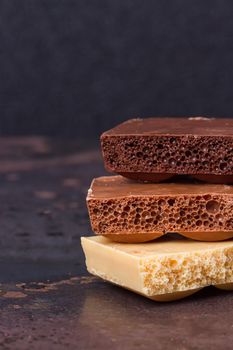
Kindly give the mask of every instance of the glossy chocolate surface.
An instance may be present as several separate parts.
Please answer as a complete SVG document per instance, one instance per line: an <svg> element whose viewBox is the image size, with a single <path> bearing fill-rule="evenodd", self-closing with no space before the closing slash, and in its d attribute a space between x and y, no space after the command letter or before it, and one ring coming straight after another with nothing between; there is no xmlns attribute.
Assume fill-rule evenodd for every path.
<svg viewBox="0 0 233 350"><path fill-rule="evenodd" d="M152 197L161 196L172 196L176 197L182 195L190 196L193 195L208 195L212 194L227 195L233 196L233 186L217 184L206 184L200 183L196 184L190 183L163 183L159 184L149 183L142 183L135 181L128 180L121 176L105 176L94 179L90 190L89 190L87 199L96 198L96 199L101 198L107 199L112 198L126 197L130 198L132 196L145 197L154 196Z"/></svg>
<svg viewBox="0 0 233 350"><path fill-rule="evenodd" d="M228 136L233 137L233 119L223 119L200 117L192 117L188 118L149 118L141 119L143 118L132 119L125 122L108 131L103 134L104 136L109 135L154 135L178 135L215 136Z"/></svg>

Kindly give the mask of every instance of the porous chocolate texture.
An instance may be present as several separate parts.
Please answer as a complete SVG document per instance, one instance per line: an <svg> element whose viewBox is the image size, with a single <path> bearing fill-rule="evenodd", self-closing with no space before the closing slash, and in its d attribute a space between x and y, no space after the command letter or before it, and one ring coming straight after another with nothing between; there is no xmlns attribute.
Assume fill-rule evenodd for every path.
<svg viewBox="0 0 233 350"><path fill-rule="evenodd" d="M87 197L87 202L93 231L97 234L109 236L115 240L129 242L150 240L158 237L168 232L175 232L194 239L205 240L221 240L233 237L233 186L210 184L195 184L163 183L159 184L149 183L139 183L125 178L121 176L110 176L108 177L101 177L93 180L92 184Z"/></svg>
<svg viewBox="0 0 233 350"><path fill-rule="evenodd" d="M102 134L101 139L101 144L105 166L108 171L120 174L126 177L139 180L159 182L167 179L175 175L190 175L204 181L218 183L233 183L233 119L215 119L200 117L193 117L191 118L162 118L132 119Z"/></svg>

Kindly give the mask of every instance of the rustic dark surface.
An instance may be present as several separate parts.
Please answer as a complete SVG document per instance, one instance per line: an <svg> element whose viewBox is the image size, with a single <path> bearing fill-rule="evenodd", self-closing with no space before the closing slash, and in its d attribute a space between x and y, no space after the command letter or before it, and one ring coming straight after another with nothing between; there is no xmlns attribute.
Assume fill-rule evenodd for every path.
<svg viewBox="0 0 233 350"><path fill-rule="evenodd" d="M74 142L64 142L38 138L16 139L0 139L0 217L1 221L0 236L0 301L1 305L0 328L0 349L128 349L232 349L233 335L233 300L232 293L208 288L182 301L162 304L156 303L117 287L113 286L87 274L84 265L84 258L80 246L80 236L91 234L85 202L86 192L92 177L104 174L101 158L98 151L84 151Z"/></svg>

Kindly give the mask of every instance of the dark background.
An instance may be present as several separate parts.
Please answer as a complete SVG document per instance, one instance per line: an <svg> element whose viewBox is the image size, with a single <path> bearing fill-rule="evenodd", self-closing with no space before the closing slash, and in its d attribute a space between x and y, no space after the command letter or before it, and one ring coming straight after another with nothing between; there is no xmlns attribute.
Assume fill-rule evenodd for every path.
<svg viewBox="0 0 233 350"><path fill-rule="evenodd" d="M94 143L101 132L130 117L140 116L165 115L169 116L202 114L213 116L224 116L228 117L233 115L233 23L232 19L233 1L207 0L165 0L150 1L134 0L101 1L91 0L1 0L0 5L0 135L25 135L32 134L62 137L72 137Z"/></svg>

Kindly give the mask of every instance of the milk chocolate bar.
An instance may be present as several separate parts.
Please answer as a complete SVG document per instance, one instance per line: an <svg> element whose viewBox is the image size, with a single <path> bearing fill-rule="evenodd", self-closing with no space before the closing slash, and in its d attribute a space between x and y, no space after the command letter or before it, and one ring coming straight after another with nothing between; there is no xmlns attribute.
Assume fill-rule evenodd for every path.
<svg viewBox="0 0 233 350"><path fill-rule="evenodd" d="M82 237L82 245L86 258L86 264L89 272L108 281L128 289L154 300L161 301L169 301L182 298L192 294L207 286L212 285L222 289L233 290L233 241L217 242L197 242L189 240L172 240L168 239L150 243L134 244L115 243L110 240L103 237L92 237L86 238Z"/></svg>
<svg viewBox="0 0 233 350"><path fill-rule="evenodd" d="M116 241L123 242L141 242L155 239L169 232L175 232L192 239L207 241L214 241L227 239L233 237L233 186L214 184L206 184L202 183L196 184L172 183L139 183L135 181L129 180L121 176L111 176L107 177L101 177L93 180L91 187L88 192L87 201L93 231L97 234L109 237Z"/></svg>
<svg viewBox="0 0 233 350"><path fill-rule="evenodd" d="M106 169L111 172L117 173L129 178L138 180L147 181L158 182L169 179L175 175L189 175L200 180L216 183L233 183L233 119L219 119L199 117L191 118L161 118L133 119L121 124L114 128L102 134L101 139L102 151Z"/></svg>

